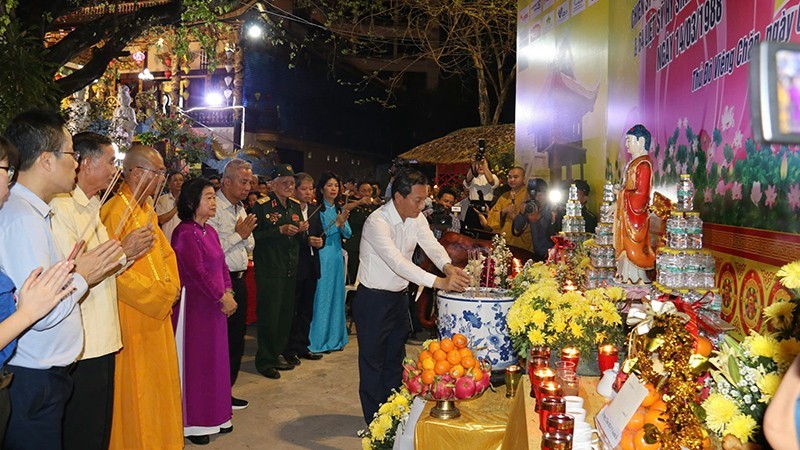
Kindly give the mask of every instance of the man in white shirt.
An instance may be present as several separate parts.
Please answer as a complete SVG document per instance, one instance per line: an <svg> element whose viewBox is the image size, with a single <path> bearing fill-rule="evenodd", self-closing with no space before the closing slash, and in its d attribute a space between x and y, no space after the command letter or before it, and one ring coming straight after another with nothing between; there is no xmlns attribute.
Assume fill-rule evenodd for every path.
<svg viewBox="0 0 800 450"><path fill-rule="evenodd" d="M80 310L75 306L91 286L103 279L119 265L118 259L122 249L118 241L109 241L85 253L79 247L69 258L75 258L75 291L20 336L15 354L8 362L7 367L15 376L9 388L12 410L3 447L9 449L32 448L61 448L63 412L72 390L71 367L83 349L83 335ZM17 286L21 286L32 270L40 267L47 269L65 257L52 237L50 200L58 194L73 190L78 158L72 146L72 140L60 116L53 111L31 110L16 116L6 128L4 135L18 149L20 158L18 179L0 213L0 265Z"/></svg>
<svg viewBox="0 0 800 450"><path fill-rule="evenodd" d="M229 270L235 300L238 306L234 314L228 317L228 338L231 386L233 386L238 376L244 349L244 339L246 332L247 298L247 289L244 277L249 263L249 253L253 251L255 242L252 232L256 226L256 217L252 214L246 214L242 201L246 199L250 191L252 175L252 164L242 159L233 159L225 165L220 189L216 192L217 202L217 214L207 222L217 231ZM246 408L249 404L246 400L232 397L232 409L237 410Z"/></svg>
<svg viewBox="0 0 800 450"><path fill-rule="evenodd" d="M499 185L499 179L491 173L488 162L486 158L483 158L479 161L477 160L472 163L463 183L464 187L468 189L468 197L471 202L480 201L491 202L493 199L493 192Z"/></svg>
<svg viewBox="0 0 800 450"><path fill-rule="evenodd" d="M111 414L113 407L115 353L122 347L120 331L115 276L110 275L91 287L87 295L80 304L84 333L84 346L79 359L72 371L73 391L65 410L63 442L65 450L100 450L108 448L110 438ZM116 173L114 148L110 139L97 133L85 132L73 136L73 148L80 156L76 188L69 194L60 194L49 203L53 211L52 226L53 237L63 253L67 255L78 241L83 240L87 249L93 249L110 240L107 231L99 218L100 202L99 192L106 189ZM145 254L153 245L153 227L143 227L126 236L122 242L124 254L120 259L121 266Z"/></svg>
<svg viewBox="0 0 800 450"><path fill-rule="evenodd" d="M160 196L154 210L158 216L158 222L168 241L171 241L171 234L180 222L180 219L177 214L177 202L184 180L184 176L179 172L173 172L168 176L167 185L168 192Z"/></svg>
<svg viewBox="0 0 800 450"><path fill-rule="evenodd" d="M403 359L405 355L405 343L409 330L407 285L411 282L421 286L464 292L470 280L464 271L452 265L450 257L433 235L427 221L421 214L427 194L427 178L421 173L410 168L398 171L392 184L391 200L371 214L365 223L360 246L359 287L352 305L352 314L356 324L359 349L359 391L365 422L370 422L378 408L401 383ZM410 258L417 244L446 276L439 277L416 266Z"/></svg>

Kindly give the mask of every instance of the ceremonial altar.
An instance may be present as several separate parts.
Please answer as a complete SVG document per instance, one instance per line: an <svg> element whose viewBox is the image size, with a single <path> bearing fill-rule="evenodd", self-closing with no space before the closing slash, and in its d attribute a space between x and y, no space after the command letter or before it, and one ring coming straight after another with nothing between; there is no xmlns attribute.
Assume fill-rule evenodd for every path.
<svg viewBox="0 0 800 450"><path fill-rule="evenodd" d="M430 417L429 413L435 402L428 402L416 426L415 437L415 449L429 449L458 448L464 450L494 450L541 449L542 434L539 428L539 415L534 411L535 399L529 395L530 383L528 376L524 375L521 380L516 395L510 399L505 396L505 388L501 386L496 392L488 391L479 398L457 403L462 415L458 419L443 420ZM599 378L585 377L580 388L580 395L585 401L584 406L587 411L587 420L592 424L595 415L607 401L595 391Z"/></svg>

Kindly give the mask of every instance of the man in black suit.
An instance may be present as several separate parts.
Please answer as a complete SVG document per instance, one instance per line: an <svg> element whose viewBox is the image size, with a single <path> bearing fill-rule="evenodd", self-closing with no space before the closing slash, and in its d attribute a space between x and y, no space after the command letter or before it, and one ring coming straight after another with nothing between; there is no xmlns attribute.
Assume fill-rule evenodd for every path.
<svg viewBox="0 0 800 450"><path fill-rule="evenodd" d="M309 230L301 235L296 281L295 302L295 310L288 345L283 355L289 364L300 365L300 358L312 360L320 360L323 355L311 353L308 348L310 326L313 314L314 299L318 280L320 275L319 249L324 246L323 229L319 214L311 203L314 198L314 179L306 173L297 173L295 177L295 198L300 204L304 221L309 221Z"/></svg>

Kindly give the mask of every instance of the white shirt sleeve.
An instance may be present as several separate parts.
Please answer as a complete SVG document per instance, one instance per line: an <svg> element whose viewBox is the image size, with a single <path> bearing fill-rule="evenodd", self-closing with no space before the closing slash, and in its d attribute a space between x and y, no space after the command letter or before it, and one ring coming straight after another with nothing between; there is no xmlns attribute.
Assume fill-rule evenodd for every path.
<svg viewBox="0 0 800 450"><path fill-rule="evenodd" d="M437 277L433 274L426 271L417 266L407 258L403 254L393 241L391 226L384 220L367 220L364 226L362 235L362 239L372 246L375 254L379 256L384 263L396 274L400 277L416 284L432 288ZM429 234L431 239L434 239L431 230L425 226L425 231Z"/></svg>

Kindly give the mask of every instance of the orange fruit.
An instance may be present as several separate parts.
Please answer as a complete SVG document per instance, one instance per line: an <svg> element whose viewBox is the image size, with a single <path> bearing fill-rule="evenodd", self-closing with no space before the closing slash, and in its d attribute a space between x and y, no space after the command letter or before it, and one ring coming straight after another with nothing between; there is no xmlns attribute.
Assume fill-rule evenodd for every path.
<svg viewBox="0 0 800 450"><path fill-rule="evenodd" d="M437 362L434 368L434 372L435 371L437 375L443 375L449 372L451 365L446 360L442 360Z"/></svg>
<svg viewBox="0 0 800 450"><path fill-rule="evenodd" d="M432 341L429 345L427 349L427 350L433 354L435 351L440 349L440 346L438 341Z"/></svg>
<svg viewBox="0 0 800 450"><path fill-rule="evenodd" d="M633 441L634 449L637 450L657 450L661 448L660 443L656 442L651 444L647 442L645 435L646 435L645 429L642 428L634 433Z"/></svg>
<svg viewBox="0 0 800 450"><path fill-rule="evenodd" d="M432 358L429 357L422 361L422 362L421 366L423 370L433 370L436 364L436 361Z"/></svg>
<svg viewBox="0 0 800 450"><path fill-rule="evenodd" d="M483 372L477 367L476 367L472 369L470 373L471 373L474 380L475 381L480 381L483 377Z"/></svg>
<svg viewBox="0 0 800 450"><path fill-rule="evenodd" d="M656 391L655 387L651 384L647 382L646 387L648 390L648 394L642 402L641 405L643 407L649 407L658 400L659 400L661 396L660 392Z"/></svg>
<svg viewBox="0 0 800 450"><path fill-rule="evenodd" d="M427 358L429 358L433 356L431 352L427 350L423 350L420 354L418 358L421 362L422 361Z"/></svg>
<svg viewBox="0 0 800 450"><path fill-rule="evenodd" d="M440 349L446 352L448 352L454 349L455 347L453 341L449 338L445 338L440 341Z"/></svg>
<svg viewBox="0 0 800 450"><path fill-rule="evenodd" d="M699 354L703 356L708 357L711 353L713 349L713 345L712 345L711 341L706 338L701 336L697 336L695 353Z"/></svg>
<svg viewBox="0 0 800 450"><path fill-rule="evenodd" d="M475 359L470 356L465 356L467 357L462 357L461 362L460 364L466 369L471 369L469 368L475 367L476 363Z"/></svg>
<svg viewBox="0 0 800 450"><path fill-rule="evenodd" d="M651 405L650 408L652 410L666 411L667 407L667 406L663 399L659 399Z"/></svg>
<svg viewBox="0 0 800 450"><path fill-rule="evenodd" d="M469 357L473 356L472 351L468 348L460 348L462 349L458 349L459 353L463 359L465 357Z"/></svg>
<svg viewBox="0 0 800 450"><path fill-rule="evenodd" d="M645 415L644 423L653 425L660 430L663 431L667 424L668 419L668 415L663 411L652 409L650 409Z"/></svg>
<svg viewBox="0 0 800 450"><path fill-rule="evenodd" d="M621 439L619 446L622 450L634 450L634 445L633 443L634 433L627 429L623 431Z"/></svg>
<svg viewBox="0 0 800 450"><path fill-rule="evenodd" d="M455 349L448 352L447 356L447 360L451 365L455 365L459 364L462 358L458 350Z"/></svg>
<svg viewBox="0 0 800 450"><path fill-rule="evenodd" d="M642 411L637 411L631 418L625 428L627 430L636 431L641 429L644 424L645 415Z"/></svg>
<svg viewBox="0 0 800 450"><path fill-rule="evenodd" d="M468 339L464 335L460 334L454 334L452 338L452 340L456 348L461 349L467 348L466 347L468 343Z"/></svg>
<svg viewBox="0 0 800 450"><path fill-rule="evenodd" d="M450 376L454 378L460 378L465 375L465 370L463 366L461 365L456 365L452 366L449 372Z"/></svg>
<svg viewBox="0 0 800 450"><path fill-rule="evenodd" d="M433 359L436 361L443 361L447 359L447 354L444 350L439 349L434 352L433 353Z"/></svg>
<svg viewBox="0 0 800 450"><path fill-rule="evenodd" d="M429 385L433 383L436 373L432 370L426 370L422 372L421 380L424 384Z"/></svg>

